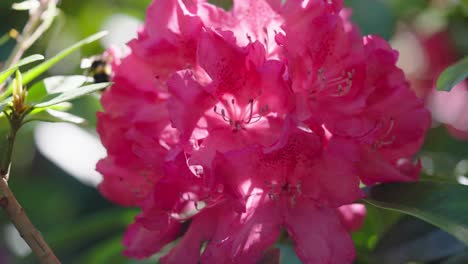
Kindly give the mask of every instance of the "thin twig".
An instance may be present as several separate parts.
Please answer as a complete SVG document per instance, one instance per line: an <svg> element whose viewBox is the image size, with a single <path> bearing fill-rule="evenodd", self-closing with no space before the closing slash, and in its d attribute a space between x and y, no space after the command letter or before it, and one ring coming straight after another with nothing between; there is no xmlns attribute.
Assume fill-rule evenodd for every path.
<svg viewBox="0 0 468 264"><path fill-rule="evenodd" d="M23 106L25 94L22 88L20 78L18 84L21 89L14 92L13 106L8 110L4 111L10 125L10 131L6 139L6 147L3 151L0 163L0 207L2 207L22 237L42 264L60 264L60 262L39 232L32 223L12 192L7 183L10 173L11 161L16 134L21 126L24 118L28 113L28 109ZM56 8L57 0L41 0L39 7L30 12L30 16L21 34L17 39L17 44L3 67L8 68L18 62L26 51L50 26L56 14ZM0 94L2 93L4 87L0 87Z"/></svg>
<svg viewBox="0 0 468 264"><path fill-rule="evenodd" d="M27 49L50 27L52 21L56 14L56 8L57 0L48 0L46 1L41 1L40 4L30 15L28 20L20 35L17 38L17 43L15 47L6 62L4 67L7 68L18 62Z"/></svg>
<svg viewBox="0 0 468 264"><path fill-rule="evenodd" d="M42 264L60 264L60 262L39 232L32 223L21 206L16 199L9 187L4 177L2 177L7 175L3 175L0 179L0 205L7 214L9 218L16 228L21 236L26 242Z"/></svg>
<svg viewBox="0 0 468 264"><path fill-rule="evenodd" d="M10 173L12 154L17 133L21 126L24 118L32 108L19 111L18 110L24 107L18 103L10 107L9 111L4 112L10 124L10 131L6 139L7 140L6 144L0 165L0 207L2 207L18 231L21 236L29 246L42 264L60 264L60 262L39 232L32 223L10 189L7 182ZM22 101L25 98L18 98Z"/></svg>
<svg viewBox="0 0 468 264"><path fill-rule="evenodd" d="M16 38L17 42L14 48L9 57L3 66L4 69L9 68L20 60L23 55L35 42L50 26L53 20L56 15L57 11L56 7L58 0L42 0L37 8L31 12L29 18L20 35ZM0 86L0 94L4 92L5 86L3 83L3 86Z"/></svg>

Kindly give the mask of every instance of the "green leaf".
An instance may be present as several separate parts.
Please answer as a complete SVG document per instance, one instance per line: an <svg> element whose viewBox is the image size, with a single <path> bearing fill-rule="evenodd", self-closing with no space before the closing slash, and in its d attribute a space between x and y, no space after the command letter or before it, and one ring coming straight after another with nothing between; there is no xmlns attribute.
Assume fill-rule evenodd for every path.
<svg viewBox="0 0 468 264"><path fill-rule="evenodd" d="M23 74L23 84L27 84L44 72L69 55L80 48L85 45L93 42L101 38L108 33L104 31L90 36L76 43L70 47L62 51L53 57L46 61L40 64Z"/></svg>
<svg viewBox="0 0 468 264"><path fill-rule="evenodd" d="M280 263L283 264L298 264L302 263L297 256L294 250L294 246L292 244L286 243L279 243L275 246L280 249L281 253L280 254Z"/></svg>
<svg viewBox="0 0 468 264"><path fill-rule="evenodd" d="M0 84L1 84L12 74L20 67L24 65L26 65L39 60L43 60L45 58L41 55L35 54L36 55L32 55L20 60L19 62L13 65L7 69L1 72L0 73Z"/></svg>
<svg viewBox="0 0 468 264"><path fill-rule="evenodd" d="M12 97L9 97L7 98L2 101L0 101L0 116L1 114L1 113L8 104L12 101Z"/></svg>
<svg viewBox="0 0 468 264"><path fill-rule="evenodd" d="M123 247L121 234L110 239L101 242L94 246L87 255L81 257L82 261L79 263L109 263L124 264L127 262L125 257L121 255L125 248Z"/></svg>
<svg viewBox="0 0 468 264"><path fill-rule="evenodd" d="M367 205L366 208L366 216L364 220L363 226L358 230L352 233L352 237L356 248L358 252L362 254L367 256L373 249L376 245L377 241L384 235L386 231L398 221L404 215L398 212L391 211L376 207Z"/></svg>
<svg viewBox="0 0 468 264"><path fill-rule="evenodd" d="M79 75L73 76L55 76L43 79L39 82L35 83L28 91L26 99L26 103L32 104L39 103L44 100L45 97L51 94L59 93L79 88L81 86L85 83L88 77Z"/></svg>
<svg viewBox="0 0 468 264"><path fill-rule="evenodd" d="M464 264L468 263L468 249L464 249L466 250L464 252L451 257L448 259L440 263L443 264Z"/></svg>
<svg viewBox="0 0 468 264"><path fill-rule="evenodd" d="M89 245L91 241L107 236L111 234L121 233L124 228L129 224L137 213L137 211L130 209L117 209L107 209L85 217L78 219L73 223L67 223L62 226L57 227L52 231L43 235L54 249L61 251L67 249L72 249Z"/></svg>
<svg viewBox="0 0 468 264"><path fill-rule="evenodd" d="M410 263L410 262L423 263L431 263L436 261L462 252L466 246L456 238L444 231L430 224L411 216L406 216L386 231L385 235L381 237L371 256L374 263L379 262L379 264Z"/></svg>
<svg viewBox="0 0 468 264"><path fill-rule="evenodd" d="M23 86L29 83L41 74L43 73L60 61L81 47L85 45L93 42L101 38L108 33L104 31L90 36L76 43L70 47L62 51L53 57L46 61L40 64L23 74ZM8 87L6 92L2 95L0 95L0 100L4 98L10 94L12 89L11 83Z"/></svg>
<svg viewBox="0 0 468 264"><path fill-rule="evenodd" d="M80 87L75 89L66 91L62 93L56 94L52 94L46 97L44 101L33 106L36 108L48 107L56 104L73 100L85 95L101 90L109 86L112 83L98 83Z"/></svg>
<svg viewBox="0 0 468 264"><path fill-rule="evenodd" d="M75 124L79 125L83 125L86 124L86 120L80 117L66 112L54 110L52 109L45 109L45 111L41 111L36 114L32 114L32 113L26 117L22 124L33 121L56 122L63 122Z"/></svg>
<svg viewBox="0 0 468 264"><path fill-rule="evenodd" d="M5 101L0 102L0 114L2 112L4 108L8 105L9 101L5 100Z"/></svg>
<svg viewBox="0 0 468 264"><path fill-rule="evenodd" d="M394 32L396 24L396 19L388 5L390 1L374 0L361 0L357 1L349 0L345 0L345 5L353 10L351 19L359 26L362 31L364 35L372 34L376 34L388 40L391 38Z"/></svg>
<svg viewBox="0 0 468 264"><path fill-rule="evenodd" d="M436 84L438 90L445 91L449 91L456 85L468 77L468 57L465 58L452 65L444 70L439 77Z"/></svg>
<svg viewBox="0 0 468 264"><path fill-rule="evenodd" d="M0 105L0 112L4 111L2 110L9 104L7 102L1 102Z"/></svg>
<svg viewBox="0 0 468 264"><path fill-rule="evenodd" d="M458 184L438 182L423 181L416 183L396 183L376 185L365 189L368 197L363 200L372 205L383 208L397 211L414 216L432 224L448 232L466 244L468 244L468 186Z"/></svg>

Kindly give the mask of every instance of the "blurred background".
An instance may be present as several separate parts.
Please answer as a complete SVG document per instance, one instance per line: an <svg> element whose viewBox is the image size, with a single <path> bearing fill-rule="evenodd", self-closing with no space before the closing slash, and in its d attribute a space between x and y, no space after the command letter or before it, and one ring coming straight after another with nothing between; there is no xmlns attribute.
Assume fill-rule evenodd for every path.
<svg viewBox="0 0 468 264"><path fill-rule="evenodd" d="M42 233L63 263L157 263L157 257L144 261L129 260L122 256L121 238L126 227L137 213L136 209L118 207L104 200L95 188L101 177L94 169L95 163L106 154L95 133L95 112L100 110L99 95L91 95L73 102L72 113L89 120L89 126L80 127L64 124L35 123L26 125L21 131L15 146L12 171L9 184L31 219ZM435 92L434 81L443 69L468 53L468 0L346 0L346 5L353 8L353 19L361 28L363 34L377 34L388 40L401 54L399 64L405 71L413 89L433 113L434 122L423 149L419 155L423 165L423 178L456 182L468 184L468 86L466 80L449 93ZM99 42L85 47L67 58L49 71L46 76L84 74L79 66L81 58L100 53L111 45L122 45L135 36L137 27L142 23L149 0L71 0L59 2L60 13L52 26L27 53L45 54L46 58L87 36L102 30L107 30L111 33ZM353 234L358 254L357 263L417 263L440 263L445 264L468 263L468 249L454 238L438 229L413 218L368 206L368 216L361 230ZM36 263L28 248L4 214L0 212L0 264L17 263ZM28 17L27 11L11 10L14 0L1 0L0 5L0 37L14 28L21 31ZM281 263L300 263L294 255L291 243L277 244L282 251ZM10 39L0 45L0 61L5 61L15 43ZM211 1L226 8L232 4L226 0Z"/></svg>

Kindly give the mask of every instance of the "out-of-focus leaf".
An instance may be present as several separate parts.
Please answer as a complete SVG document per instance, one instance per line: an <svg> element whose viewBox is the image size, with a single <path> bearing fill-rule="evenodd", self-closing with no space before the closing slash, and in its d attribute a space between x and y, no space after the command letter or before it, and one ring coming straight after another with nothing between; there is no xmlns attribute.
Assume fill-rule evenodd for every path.
<svg viewBox="0 0 468 264"><path fill-rule="evenodd" d="M462 0L460 1L461 3L461 7L462 11L465 16L468 16L468 0Z"/></svg>
<svg viewBox="0 0 468 264"><path fill-rule="evenodd" d="M10 97L0 102L0 115L1 113L6 106L11 102L12 98Z"/></svg>
<svg viewBox="0 0 468 264"><path fill-rule="evenodd" d="M345 5L352 8L352 19L360 28L365 35L370 34L376 34L388 40L393 34L396 24L396 20L389 7L386 1L378 0L361 0L357 1L353 0L345 0Z"/></svg>
<svg viewBox="0 0 468 264"><path fill-rule="evenodd" d="M43 79L39 82L35 83L28 91L26 99L26 103L40 103L47 95L52 94L64 92L70 90L76 89L83 85L89 77L78 75L73 76L55 76Z"/></svg>
<svg viewBox="0 0 468 264"><path fill-rule="evenodd" d="M167 254L174 246L178 244L178 239L172 242L163 247L160 251L149 258L144 260L130 260L122 255L123 248L121 235L119 235L96 245L83 256L79 259L78 263L106 263L139 264L151 264L158 263L159 259Z"/></svg>
<svg viewBox="0 0 468 264"><path fill-rule="evenodd" d="M3 111L4 108L6 107L7 103L3 102L1 102L0 105L0 112Z"/></svg>
<svg viewBox="0 0 468 264"><path fill-rule="evenodd" d="M20 67L24 65L29 64L36 61L41 60L45 59L44 58L42 55L34 54L36 55L32 55L20 60L19 62L13 65L7 69L1 72L0 73L0 84L1 84L12 74Z"/></svg>
<svg viewBox="0 0 468 264"><path fill-rule="evenodd" d="M283 264L300 264L302 263L297 256L294 250L294 246L292 244L280 243L282 244L278 244L276 247L280 249L280 263Z"/></svg>
<svg viewBox="0 0 468 264"><path fill-rule="evenodd" d="M125 258L123 257L121 253L124 249L122 243L122 238L120 235L107 240L102 242L94 246L92 250L84 257L82 257L82 261L79 263L106 263L125 264L126 262Z"/></svg>
<svg viewBox="0 0 468 264"><path fill-rule="evenodd" d="M93 84L80 87L72 90L68 90L62 93L56 94L52 94L45 97L43 102L33 105L37 108L48 107L56 104L73 100L85 95L101 90L109 86L111 83L99 83L97 84Z"/></svg>
<svg viewBox="0 0 468 264"><path fill-rule="evenodd" d="M114 232L118 233L123 231L137 213L135 210L121 209L114 209L112 210L107 210L87 217L77 221L60 227L51 232L43 234L45 238L51 246L53 248L60 251L66 248L71 249L85 245L89 242L103 236L111 234Z"/></svg>
<svg viewBox="0 0 468 264"><path fill-rule="evenodd" d="M424 0L410 0L412 1L404 0L393 0L391 1L386 1L391 7L393 12L398 18L405 17L413 16L413 18L415 14L419 13L427 7L428 3L428 1Z"/></svg>
<svg viewBox="0 0 468 264"><path fill-rule="evenodd" d="M430 224L424 222L416 218L407 216L390 228L379 241L372 255L373 260L382 264L390 264L414 262L429 262L438 260L461 252L466 248L464 244L446 232Z"/></svg>
<svg viewBox="0 0 468 264"><path fill-rule="evenodd" d="M468 141L463 141L457 140L448 133L447 129L443 125L436 128L430 129L426 135L426 141L423 147L423 152L436 152L441 154L445 153L453 159L456 160L462 160L468 158Z"/></svg>
<svg viewBox="0 0 468 264"><path fill-rule="evenodd" d="M436 182L428 182L408 183L394 183L377 185L366 189L367 197L363 200L372 205L379 207L397 211L414 216L430 223L444 230L453 235L461 241L468 244L468 186L450 183Z"/></svg>
<svg viewBox="0 0 468 264"><path fill-rule="evenodd" d="M361 258L367 256L374 248L381 236L402 217L401 213L367 205L366 208L366 215L363 226L358 230L352 233L352 237L359 257Z"/></svg>
<svg viewBox="0 0 468 264"><path fill-rule="evenodd" d="M233 0L210 0L209 2L217 6L219 6L227 10L231 9L233 5Z"/></svg>
<svg viewBox="0 0 468 264"><path fill-rule="evenodd" d="M280 249L276 248L271 248L264 252L262 259L257 263L260 264L280 264L280 253L281 253Z"/></svg>
<svg viewBox="0 0 468 264"><path fill-rule="evenodd" d="M101 38L107 34L107 32L99 32L84 39L76 43L70 47L62 51L53 57L46 61L40 64L23 74L23 84L27 84L40 75L46 71L60 61L81 47L85 45L93 42Z"/></svg>
<svg viewBox="0 0 468 264"><path fill-rule="evenodd" d="M441 264L464 264L468 263L468 249L465 249L464 252L461 253L451 257L442 262Z"/></svg>
<svg viewBox="0 0 468 264"><path fill-rule="evenodd" d="M468 57L465 58L452 65L444 70L439 77L436 84L438 90L445 91L449 91L456 85L468 77Z"/></svg>
<svg viewBox="0 0 468 264"><path fill-rule="evenodd" d="M82 125L86 124L86 120L78 116L65 112L55 110L51 109L45 109L45 111L42 111L36 114L31 114L27 116L23 123L25 123L33 121L56 122L61 122L70 123L78 125Z"/></svg>
<svg viewBox="0 0 468 264"><path fill-rule="evenodd" d="M457 181L455 169L460 160L461 159L456 157L450 153L442 152L432 152L424 151L419 154L419 157L422 163L422 170L421 179L427 179L431 181L439 181L452 182L456 183Z"/></svg>

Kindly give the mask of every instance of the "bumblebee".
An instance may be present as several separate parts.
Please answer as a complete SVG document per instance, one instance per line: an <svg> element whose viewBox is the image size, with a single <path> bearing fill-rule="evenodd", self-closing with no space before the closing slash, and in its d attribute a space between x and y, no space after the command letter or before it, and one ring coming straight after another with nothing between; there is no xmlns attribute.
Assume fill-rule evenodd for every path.
<svg viewBox="0 0 468 264"><path fill-rule="evenodd" d="M80 67L85 70L86 75L92 77L95 83L109 82L112 74L112 68L110 64L111 62L111 57L103 55L98 55L82 59Z"/></svg>

